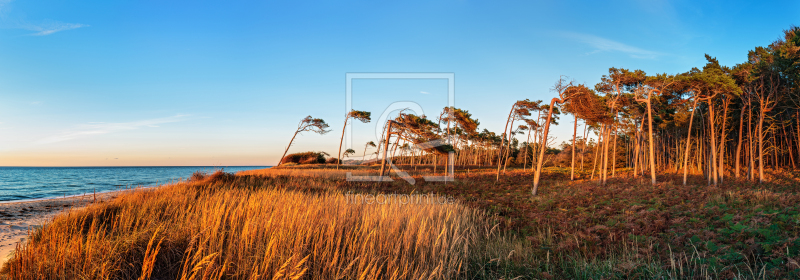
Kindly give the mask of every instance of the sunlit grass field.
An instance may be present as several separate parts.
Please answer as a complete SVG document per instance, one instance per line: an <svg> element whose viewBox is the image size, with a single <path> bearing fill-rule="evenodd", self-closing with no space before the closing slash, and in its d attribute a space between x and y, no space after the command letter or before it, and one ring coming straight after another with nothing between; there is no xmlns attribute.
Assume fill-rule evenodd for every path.
<svg viewBox="0 0 800 280"><path fill-rule="evenodd" d="M705 186L698 175L688 187L672 184L673 178L664 176L656 187L635 178L614 178L604 187L593 181L568 181L568 169L547 169L539 197L530 197L530 172L511 168L497 183L491 169L456 170L456 182L426 182L420 177L414 186L398 178L389 183L342 181L344 172L374 176L375 167L338 170L322 165L312 168L281 168L236 174L218 173L194 176L190 181L154 189L127 192L112 200L57 216L51 223L33 233L29 242L20 247L0 275L8 279L708 279L800 278L800 196L795 174L771 172L771 183L760 186L732 179L718 187ZM382 195L428 195L445 199L411 203L400 196L369 203L353 198Z"/></svg>
<svg viewBox="0 0 800 280"><path fill-rule="evenodd" d="M264 187L264 181L254 177L238 177L222 174L215 174L203 180L125 194L112 201L95 205L60 216L33 235L29 244L19 249L5 272L12 279L358 279L449 279L465 273L470 251L489 225L482 213L456 204L421 203L416 204L386 203L356 203L337 190L312 193Z"/></svg>

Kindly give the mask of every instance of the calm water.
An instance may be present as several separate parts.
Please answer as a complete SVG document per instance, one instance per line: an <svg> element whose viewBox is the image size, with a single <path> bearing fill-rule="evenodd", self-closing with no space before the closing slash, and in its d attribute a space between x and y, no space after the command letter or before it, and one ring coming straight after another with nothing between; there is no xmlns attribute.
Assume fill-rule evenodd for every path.
<svg viewBox="0 0 800 280"><path fill-rule="evenodd" d="M221 168L215 167L199 167L192 167L0 167L0 201L7 201L68 196L89 193L115 190L127 187L150 186L188 178L196 171L211 172ZM226 172L234 172L246 170L267 168L263 166L248 167L226 167L222 168Z"/></svg>

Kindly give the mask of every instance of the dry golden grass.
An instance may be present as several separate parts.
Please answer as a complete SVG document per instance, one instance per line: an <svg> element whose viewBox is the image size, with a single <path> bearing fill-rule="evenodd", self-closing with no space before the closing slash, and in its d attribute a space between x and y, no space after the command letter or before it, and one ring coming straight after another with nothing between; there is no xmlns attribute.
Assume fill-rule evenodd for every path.
<svg viewBox="0 0 800 280"><path fill-rule="evenodd" d="M237 172L237 175L249 175L275 177L280 176L317 178L336 179L345 179L348 172L353 176L379 176L381 166L377 164L369 166L363 166L343 165L337 170L335 165L319 164L309 164L307 165L296 165L283 167L251 170ZM403 165L396 165L397 169L411 176L421 176L425 175L434 176L443 176L447 174L443 166L436 166L436 174L432 165L417 165L413 166L405 164ZM456 167L456 174L467 173L481 173L494 172L491 168L479 167L468 167ZM388 176L396 177L400 175L387 165L387 172Z"/></svg>
<svg viewBox="0 0 800 280"><path fill-rule="evenodd" d="M375 204L354 203L342 193L334 191L302 192L253 186L254 177L213 176L188 183L181 183L156 189L126 193L113 200L61 215L34 233L27 244L17 248L15 256L4 269L5 276L11 279L449 279L465 273L469 252L490 227L484 214L456 204L403 204L397 203Z"/></svg>
<svg viewBox="0 0 800 280"><path fill-rule="evenodd" d="M237 172L237 175L242 175L244 176L249 175L275 177L278 176L303 177L337 179L345 179L349 171L353 176L375 176L379 175L379 170L368 169L367 167L359 169L347 169L343 168L338 170L335 168L321 167L319 168L274 168L250 170Z"/></svg>

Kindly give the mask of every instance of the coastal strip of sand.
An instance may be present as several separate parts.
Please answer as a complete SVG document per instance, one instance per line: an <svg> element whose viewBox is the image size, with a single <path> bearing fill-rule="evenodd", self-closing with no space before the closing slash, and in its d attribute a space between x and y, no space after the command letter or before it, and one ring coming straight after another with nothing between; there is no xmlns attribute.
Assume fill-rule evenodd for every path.
<svg viewBox="0 0 800 280"><path fill-rule="evenodd" d="M49 221L58 214L62 212L83 207L95 201L103 201L112 199L118 196L121 191L109 192L59 198L11 202L0 202L0 269L12 255L17 244L24 242L28 235L28 232L40 226Z"/></svg>

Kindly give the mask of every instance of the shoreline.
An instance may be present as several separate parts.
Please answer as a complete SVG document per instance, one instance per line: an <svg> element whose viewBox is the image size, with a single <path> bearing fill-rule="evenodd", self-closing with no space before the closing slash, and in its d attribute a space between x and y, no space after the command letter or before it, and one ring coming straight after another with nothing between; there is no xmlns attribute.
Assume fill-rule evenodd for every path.
<svg viewBox="0 0 800 280"><path fill-rule="evenodd" d="M121 192L134 190L147 189L155 188L164 185L169 185L170 183L165 184L149 186L139 187L123 188L121 189L107 190L89 193L71 195L52 197L33 198L27 199L16 200L0 201L0 208L7 204L33 202L48 200L63 199L67 199L76 197L91 196L95 194L99 195L104 194L115 192Z"/></svg>
<svg viewBox="0 0 800 280"><path fill-rule="evenodd" d="M98 202L109 200L115 198L124 192L145 189L152 189L150 188L141 188L122 190L108 191L94 194L76 195L64 197L35 199L20 201L14 201L0 202L0 269L9 258L18 244L25 241L30 230L37 228L50 221L57 215L66 211L77 210L95 202L95 195Z"/></svg>

